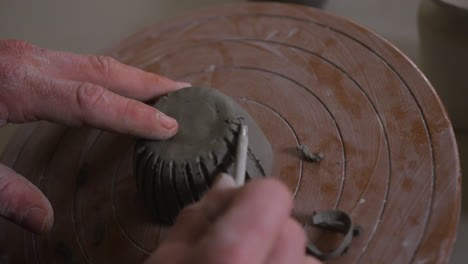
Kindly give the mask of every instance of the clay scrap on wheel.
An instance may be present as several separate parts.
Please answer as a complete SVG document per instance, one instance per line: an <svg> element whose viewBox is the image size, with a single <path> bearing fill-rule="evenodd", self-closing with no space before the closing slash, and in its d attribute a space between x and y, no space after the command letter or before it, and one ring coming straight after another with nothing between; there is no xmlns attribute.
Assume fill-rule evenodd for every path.
<svg viewBox="0 0 468 264"><path fill-rule="evenodd" d="M221 172L233 173L237 135L240 124L246 124L249 129L249 144L246 174L248 179L263 177L271 173L273 157L272 147L262 131L251 116L230 97L213 88L201 87L191 87L176 91L158 99L154 107L177 120L179 124L178 133L173 138L166 140L152 140L138 139L135 145L135 153L134 168L136 177L137 187L143 196L146 206L160 223L171 224L181 209L186 206L199 200L211 185L215 177Z"/></svg>

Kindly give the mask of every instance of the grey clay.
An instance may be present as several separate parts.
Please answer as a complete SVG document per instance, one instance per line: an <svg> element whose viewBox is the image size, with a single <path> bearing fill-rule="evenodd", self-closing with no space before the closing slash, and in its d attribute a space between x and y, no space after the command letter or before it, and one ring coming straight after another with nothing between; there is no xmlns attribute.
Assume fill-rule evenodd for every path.
<svg viewBox="0 0 468 264"><path fill-rule="evenodd" d="M138 189L142 194L146 205L158 221L167 224L171 224L181 209L186 206L199 200L210 187L215 177L221 172L233 173L233 165L236 142L239 125L243 123L247 124L249 131L249 142L247 168L246 172L247 178L263 177L271 173L273 156L271 145L253 118L230 97L213 88L201 87L190 87L173 92L159 99L153 106L164 113L178 120L179 126L178 133L173 138L166 140L150 140L140 139L136 141L134 167Z"/></svg>

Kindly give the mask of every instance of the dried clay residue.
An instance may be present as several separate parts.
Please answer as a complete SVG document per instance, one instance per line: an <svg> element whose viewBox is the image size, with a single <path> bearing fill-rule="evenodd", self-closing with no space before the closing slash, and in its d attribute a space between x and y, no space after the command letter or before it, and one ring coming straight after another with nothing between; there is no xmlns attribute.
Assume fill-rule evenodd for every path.
<svg viewBox="0 0 468 264"><path fill-rule="evenodd" d="M328 231L340 233L344 235L344 236L340 244L334 249L330 251L326 252L319 249L312 241L308 239L307 242L306 253L314 256L323 261L330 260L343 255L347 253L349 247L352 242L354 237L358 236L364 232L364 228L360 226L355 226L350 216L346 213L342 211L336 210L329 210L318 213L314 213L312 217L312 225Z"/></svg>
<svg viewBox="0 0 468 264"><path fill-rule="evenodd" d="M299 151L302 158L303 159L312 162L318 162L322 160L324 156L321 152L316 154L312 153L306 146L302 145L299 146L295 148Z"/></svg>

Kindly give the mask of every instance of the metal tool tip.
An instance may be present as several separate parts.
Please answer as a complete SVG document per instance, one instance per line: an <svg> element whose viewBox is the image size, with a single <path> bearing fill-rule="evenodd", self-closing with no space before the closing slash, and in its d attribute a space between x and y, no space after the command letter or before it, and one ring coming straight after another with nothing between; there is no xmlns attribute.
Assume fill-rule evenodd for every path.
<svg viewBox="0 0 468 264"><path fill-rule="evenodd" d="M242 124L240 128L240 133L242 136L246 136L248 133L248 128L246 124Z"/></svg>

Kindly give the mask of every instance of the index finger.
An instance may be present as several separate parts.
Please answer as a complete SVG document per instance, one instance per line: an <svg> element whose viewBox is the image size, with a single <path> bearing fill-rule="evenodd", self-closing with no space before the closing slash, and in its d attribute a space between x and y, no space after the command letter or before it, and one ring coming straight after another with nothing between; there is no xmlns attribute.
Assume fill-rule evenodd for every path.
<svg viewBox="0 0 468 264"><path fill-rule="evenodd" d="M200 259L207 259L206 263L219 263L228 260L232 263L263 263L266 259L275 244L275 240L279 237L282 225L289 219L292 206L292 196L287 187L275 180L268 179L266 180L258 180L246 185L232 201L229 208L217 219L215 224L209 229L207 234L200 242L198 252L207 255L200 256ZM218 252L215 254L208 254L213 252Z"/></svg>
<svg viewBox="0 0 468 264"><path fill-rule="evenodd" d="M177 82L156 74L144 71L138 68L123 64L111 57L105 56L80 55L67 52L47 50L43 49L42 54L36 54L36 56L46 56L50 62L50 66L48 69L48 73L53 75L57 78L62 78L80 82L87 82L96 84L112 91L120 95L133 99L146 101L155 99L170 92L183 88L191 86L189 83L181 82Z"/></svg>
<svg viewBox="0 0 468 264"><path fill-rule="evenodd" d="M150 139L166 139L172 137L177 132L178 126L177 121L154 108L141 102L121 96L95 84L61 80L49 80L39 77L31 85L30 92L23 96L28 104L14 106L23 108L13 109L17 112L23 112L27 116L31 116L37 119L43 119L55 122L74 126L78 126L84 124L110 131L142 137Z"/></svg>

